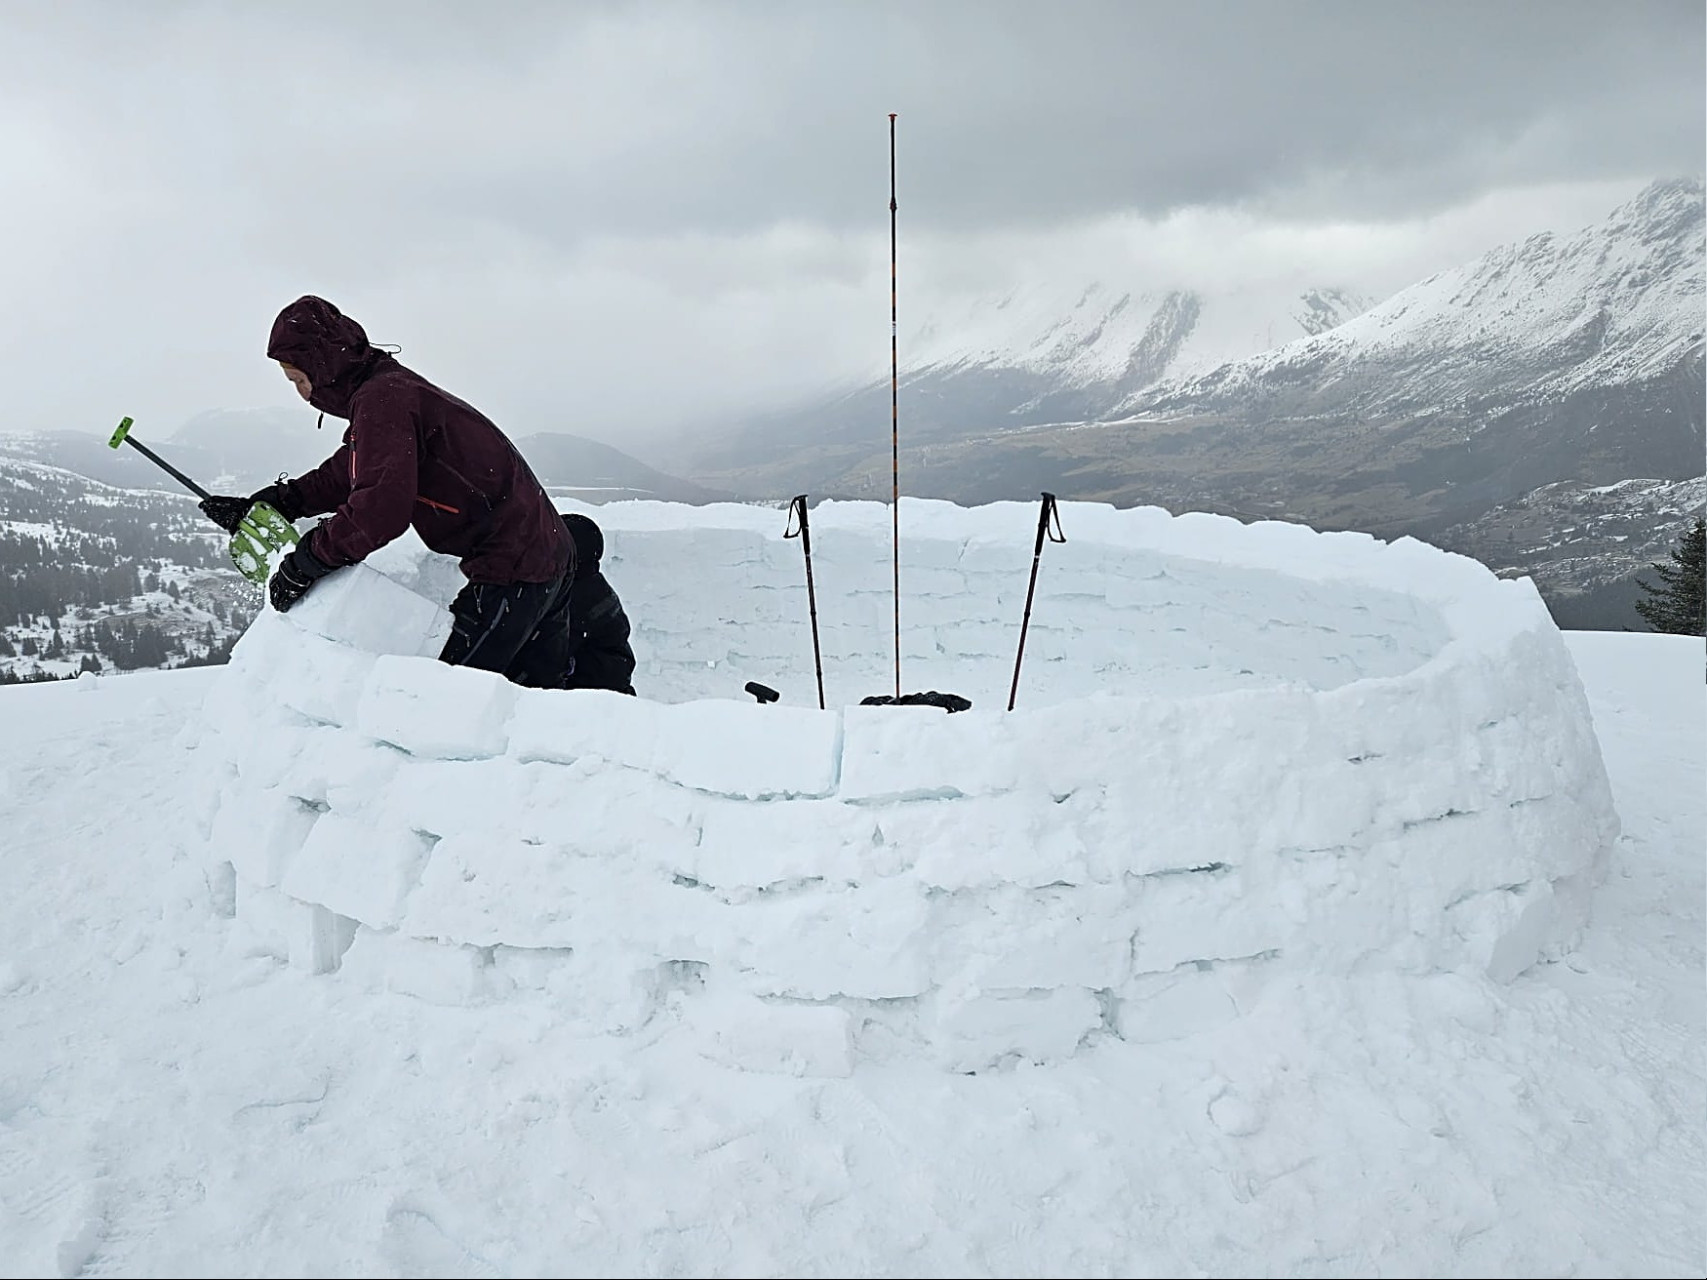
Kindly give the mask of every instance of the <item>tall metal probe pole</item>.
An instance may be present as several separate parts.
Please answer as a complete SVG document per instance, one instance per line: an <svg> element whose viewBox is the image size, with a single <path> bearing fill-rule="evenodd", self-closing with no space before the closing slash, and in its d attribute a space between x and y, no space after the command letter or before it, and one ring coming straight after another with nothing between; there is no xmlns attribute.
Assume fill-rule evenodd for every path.
<svg viewBox="0 0 1707 1280"><path fill-rule="evenodd" d="M898 349L896 219L897 208L895 178L895 123L898 113L889 113L891 198L889 205L891 217L891 303L892 337L892 492L893 566L895 649L895 698L901 697L901 659L899 587L899 512L898 449Z"/></svg>

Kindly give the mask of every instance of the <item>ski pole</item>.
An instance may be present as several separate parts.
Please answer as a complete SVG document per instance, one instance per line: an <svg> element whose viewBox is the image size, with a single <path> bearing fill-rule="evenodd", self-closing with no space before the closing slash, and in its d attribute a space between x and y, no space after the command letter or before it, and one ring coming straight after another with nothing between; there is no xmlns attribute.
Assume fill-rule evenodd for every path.
<svg viewBox="0 0 1707 1280"><path fill-rule="evenodd" d="M807 509L807 495L803 494L792 499L787 527L784 535L785 539L798 536L802 542L805 564L816 675L820 709L825 709L825 700L811 558L809 527ZM798 516L798 529L794 526Z"/></svg>
<svg viewBox="0 0 1707 1280"><path fill-rule="evenodd" d="M1043 491L1031 570L1009 703L1007 709L1014 710L1021 664L1041 554L1046 537L1051 542L1064 543L1066 539L1061 531L1055 495Z"/></svg>
<svg viewBox="0 0 1707 1280"><path fill-rule="evenodd" d="M109 447L116 450L123 443L128 443L178 480L200 498L207 499L213 495L129 434L134 420L127 415L121 421L109 441Z"/></svg>

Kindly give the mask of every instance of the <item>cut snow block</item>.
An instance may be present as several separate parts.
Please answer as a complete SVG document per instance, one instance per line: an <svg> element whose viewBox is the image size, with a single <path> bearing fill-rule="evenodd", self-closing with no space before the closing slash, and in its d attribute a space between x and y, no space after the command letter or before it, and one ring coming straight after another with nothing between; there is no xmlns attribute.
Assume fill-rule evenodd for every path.
<svg viewBox="0 0 1707 1280"><path fill-rule="evenodd" d="M1287 910L1286 901L1238 870L1215 870L1206 868L1131 878L1127 882L1139 922L1130 957L1132 973L1165 972L1189 962L1233 959L1282 948L1305 922ZM1295 878L1303 873L1295 868L1290 874ZM1331 930L1331 922L1320 927Z"/></svg>
<svg viewBox="0 0 1707 1280"><path fill-rule="evenodd" d="M805 707L769 706L720 700L706 700L666 706L662 712L660 741L662 774L681 785L717 794L753 799L787 796L826 796L833 789L838 771L839 717L833 713Z"/></svg>
<svg viewBox="0 0 1707 1280"><path fill-rule="evenodd" d="M833 1005L775 1004L733 992L704 995L688 1003L686 1022L702 1055L740 1070L810 1077L847 1077L853 1073L852 1027L848 1011Z"/></svg>
<svg viewBox="0 0 1707 1280"><path fill-rule="evenodd" d="M409 828L379 827L331 812L316 822L303 847L287 868L281 886L287 894L304 901L317 902L374 928L391 928L401 919L405 899L418 880L434 839Z"/></svg>
<svg viewBox="0 0 1707 1280"><path fill-rule="evenodd" d="M871 811L832 800L809 799L757 804L732 799L705 800L698 844L688 852L684 870L696 880L736 896L741 891L783 888L813 880L853 882L862 876L862 855L873 848L877 827Z"/></svg>
<svg viewBox="0 0 1707 1280"><path fill-rule="evenodd" d="M481 759L503 754L507 741L507 723L517 700L518 688L496 673L442 664L432 658L388 656L378 659L362 691L354 720L359 731L417 756L439 759Z"/></svg>
<svg viewBox="0 0 1707 1280"><path fill-rule="evenodd" d="M1061 988L1052 990L1017 992L969 992L960 996L938 991L929 1028L937 1060L947 1070L967 1072L982 1070L1014 1056L1035 1062L1056 1061L1073 1055L1085 1035L1102 1025L1102 1008L1093 993L1081 988Z"/></svg>
<svg viewBox="0 0 1707 1280"><path fill-rule="evenodd" d="M316 904L299 901L277 891L236 876L236 923L231 944L245 954L271 955L288 961L293 967L313 974L336 971L356 932L356 922Z"/></svg>
<svg viewBox="0 0 1707 1280"><path fill-rule="evenodd" d="M1122 1039L1136 1043L1158 1043L1180 1039L1232 1022L1240 1012L1234 996L1213 965L1187 965L1170 972L1139 975L1120 988L1114 1027Z"/></svg>
<svg viewBox="0 0 1707 1280"><path fill-rule="evenodd" d="M520 699L510 731L510 752L519 759L571 762L588 756L648 772L682 786L739 798L828 795L835 786L839 754L839 717L813 708L768 706L725 700L664 704L599 690L571 691L526 691Z"/></svg>
<svg viewBox="0 0 1707 1280"><path fill-rule="evenodd" d="M302 848L320 812L291 794L276 790L256 792L227 792L214 819L209 847L214 858L229 862L240 876L253 884L266 887L277 886L290 859Z"/></svg>
<svg viewBox="0 0 1707 1280"><path fill-rule="evenodd" d="M1084 885L1092 880L1091 855L1074 821L1039 788L976 800L942 800L859 807L874 815L883 844L894 852L897 866L910 866L921 882L933 888L953 891L1016 885L1035 888L1064 884Z"/></svg>
<svg viewBox="0 0 1707 1280"><path fill-rule="evenodd" d="M351 721L363 685L375 662L374 654L306 632L299 632L294 645L284 654L269 676L268 689L280 703L310 720L346 727Z"/></svg>
<svg viewBox="0 0 1707 1280"><path fill-rule="evenodd" d="M1507 984L1537 962L1554 938L1557 915L1552 887L1544 882L1524 884L1474 895L1447 910L1447 927L1461 940L1471 959L1482 966L1491 980Z"/></svg>
<svg viewBox="0 0 1707 1280"><path fill-rule="evenodd" d="M1013 886L983 891L962 891L933 898L931 933L934 949L933 975L942 986L974 985L983 989L1031 990L1070 987L1097 989L1117 986L1127 978L1138 915L1121 885L1063 886L1026 890Z"/></svg>
<svg viewBox="0 0 1707 1280"><path fill-rule="evenodd" d="M459 1007L483 1003L491 995L491 966L488 956L478 948L424 941L366 927L359 928L341 966L342 972L370 990L399 992L435 1005Z"/></svg>
<svg viewBox="0 0 1707 1280"><path fill-rule="evenodd" d="M608 690L579 690L569 691L521 690L509 728L509 753L518 760L572 763L586 756L656 773L656 747L661 704Z"/></svg>
<svg viewBox="0 0 1707 1280"><path fill-rule="evenodd" d="M756 896L721 912L743 985L749 992L817 1000L840 996L864 999L908 998L920 995L931 986L931 911L923 889L903 877L845 889L811 886L797 892Z"/></svg>
<svg viewBox="0 0 1707 1280"><path fill-rule="evenodd" d="M837 793L840 799L857 801L987 795L1015 789L1021 776L1021 762L1011 728L1013 719L997 712L974 709L951 714L931 706L848 706L843 712L842 769Z"/></svg>
<svg viewBox="0 0 1707 1280"><path fill-rule="evenodd" d="M303 631L373 654L436 656L450 632L450 615L444 608L401 585L366 564L357 563L338 570L323 579L289 612L288 619Z"/></svg>

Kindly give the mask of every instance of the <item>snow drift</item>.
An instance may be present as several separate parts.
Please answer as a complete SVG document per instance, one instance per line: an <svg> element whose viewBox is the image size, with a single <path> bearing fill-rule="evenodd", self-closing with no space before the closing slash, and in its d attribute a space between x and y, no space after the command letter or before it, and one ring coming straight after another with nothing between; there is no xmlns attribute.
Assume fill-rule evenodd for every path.
<svg viewBox="0 0 1707 1280"><path fill-rule="evenodd" d="M1566 648L1533 587L1420 543L1143 509L1064 504L1065 544L1045 550L1015 712L1006 707L1036 509L905 501L901 512L904 685L969 695L972 711L850 705L894 687L887 507L828 503L814 511L814 563L830 710L818 710L801 554L769 508L628 503L596 508L609 547L604 566L635 621L641 696L535 691L436 662L456 567L402 544L327 580L290 614L259 617L208 698L199 744L212 872L227 889L240 947L437 1002L535 1000L611 1034L682 1034L715 1059L752 1069L846 1075L859 1059L921 1055L957 1071L1069 1055L1091 1035L1163 1040L1247 1010L1279 967L1309 971L1479 969L1505 980L1572 939L1618 827L1586 702ZM739 691L752 678L783 689L783 703L760 707Z"/></svg>

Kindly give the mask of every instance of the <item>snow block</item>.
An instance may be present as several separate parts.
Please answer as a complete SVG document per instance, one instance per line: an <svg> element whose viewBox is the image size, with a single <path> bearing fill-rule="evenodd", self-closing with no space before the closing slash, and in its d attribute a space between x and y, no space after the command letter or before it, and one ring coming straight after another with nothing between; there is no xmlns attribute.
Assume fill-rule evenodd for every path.
<svg viewBox="0 0 1707 1280"><path fill-rule="evenodd" d="M301 902L275 890L249 882L239 875L236 880L236 923L230 944L241 954L274 956L307 973L328 973L337 969L355 934L357 923L315 903Z"/></svg>
<svg viewBox="0 0 1707 1280"><path fill-rule="evenodd" d="M345 727L352 721L361 690L376 661L373 654L305 632L273 671L268 684L280 703L310 720Z"/></svg>
<svg viewBox="0 0 1707 1280"><path fill-rule="evenodd" d="M419 940L363 926L357 930L340 970L367 990L399 992L436 1005L459 1007L483 1003L491 994L491 967L488 957L475 947Z"/></svg>
<svg viewBox="0 0 1707 1280"><path fill-rule="evenodd" d="M1077 987L1027 992L985 992L973 990L964 994L939 994L929 1024L937 1061L947 1070L976 1073L1013 1056L1043 1063L1071 1056L1084 1037L1102 1026L1102 1008L1093 993Z"/></svg>
<svg viewBox="0 0 1707 1280"><path fill-rule="evenodd" d="M939 986L952 989L973 986L984 989L1110 988L1121 984L1130 973L1134 934L1140 930L1140 914L1121 885L1061 886L1030 890L1010 885L986 891L960 891L932 898L933 977Z"/></svg>
<svg viewBox="0 0 1707 1280"><path fill-rule="evenodd" d="M872 854L878 841L877 819L871 812L831 800L801 800L779 803L751 804L732 799L706 801L701 813L697 844L689 850L682 869L687 876L738 901L754 891L773 891L809 882L854 883L877 869Z"/></svg>
<svg viewBox="0 0 1707 1280"><path fill-rule="evenodd" d="M701 1054L712 1060L746 1071L821 1078L842 1078L853 1073L853 1048L850 1016L843 1008L766 1002L752 997L733 994L699 999L687 1005L688 1024Z"/></svg>
<svg viewBox="0 0 1707 1280"><path fill-rule="evenodd" d="M251 884L264 887L277 887L290 860L302 847L321 812L289 793L270 789L248 798L228 794L215 816L209 846L214 859L228 861L237 873Z"/></svg>
<svg viewBox="0 0 1707 1280"><path fill-rule="evenodd" d="M608 948L632 954L677 953L693 959L704 948L693 940L704 926L699 921L710 901L644 864L629 860L582 856L560 844L537 844L470 833L448 836L435 845L399 926L401 932L424 938L454 939L482 946L504 943L525 948Z"/></svg>
<svg viewBox="0 0 1707 1280"><path fill-rule="evenodd" d="M712 700L666 705L601 690L570 691L526 691L511 726L510 752L519 759L567 762L591 758L655 774L683 787L742 798L828 795L835 787L839 758L838 716L813 709Z"/></svg>
<svg viewBox="0 0 1707 1280"><path fill-rule="evenodd" d="M810 708L720 701L700 701L667 706L661 724L661 774L682 786L723 795L754 799L793 796L826 796L833 790L837 776L840 727L836 714Z"/></svg>
<svg viewBox="0 0 1707 1280"><path fill-rule="evenodd" d="M404 899L415 886L434 840L421 832L397 828L380 828L334 812L321 815L297 856L290 862L282 881L283 892L301 900L317 902L373 928L392 928L402 916Z"/></svg>
<svg viewBox="0 0 1707 1280"><path fill-rule="evenodd" d="M760 896L727 910L727 955L745 988L756 994L821 999L844 996L870 1000L923 995L931 986L929 903L918 886L897 878L839 891L827 890Z"/></svg>
<svg viewBox="0 0 1707 1280"><path fill-rule="evenodd" d="M952 714L930 706L883 705L847 707L843 712L842 770L837 795L846 801L861 801L990 795L1014 789L1020 782L1020 761L1013 738L1012 722L995 712L973 709Z"/></svg>
<svg viewBox="0 0 1707 1280"><path fill-rule="evenodd" d="M507 741L506 726L517 700L518 688L496 673L464 667L449 666L428 658L392 656L378 658L361 692L353 723L362 733L420 757L464 760L503 755Z"/></svg>
<svg viewBox="0 0 1707 1280"><path fill-rule="evenodd" d="M1130 954L1130 973L1166 972L1188 962L1234 959L1277 949L1298 932L1306 911L1293 905L1288 895L1267 893L1236 871L1204 869L1140 877L1132 887L1132 906L1137 927Z"/></svg>
<svg viewBox="0 0 1707 1280"><path fill-rule="evenodd" d="M1120 988L1113 1026L1120 1038L1135 1043L1159 1043L1183 1038L1227 1024L1237 1018L1241 1010L1216 966L1193 964L1168 972L1139 975Z"/></svg>
<svg viewBox="0 0 1707 1280"><path fill-rule="evenodd" d="M436 657L449 635L451 622L448 611L365 564L358 563L337 570L321 580L284 617L299 630L370 654Z"/></svg>
<svg viewBox="0 0 1707 1280"><path fill-rule="evenodd" d="M1554 931L1556 911L1552 887L1544 883L1517 885L1480 894L1453 905L1448 915L1452 927L1462 940L1469 955L1494 982L1509 983L1541 958Z"/></svg>

